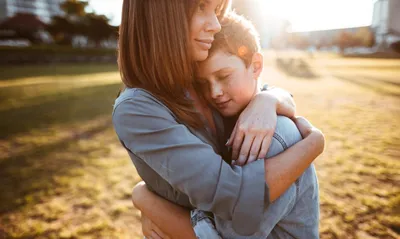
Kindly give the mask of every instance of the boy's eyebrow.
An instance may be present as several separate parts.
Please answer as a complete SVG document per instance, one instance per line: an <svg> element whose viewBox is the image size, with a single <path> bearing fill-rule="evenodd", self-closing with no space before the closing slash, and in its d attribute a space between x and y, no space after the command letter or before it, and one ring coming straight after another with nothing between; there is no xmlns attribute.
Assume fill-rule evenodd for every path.
<svg viewBox="0 0 400 239"><path fill-rule="evenodd" d="M231 71L235 69L231 67L226 67L224 68L223 68L213 73L214 74L219 74L224 72L225 71Z"/></svg>

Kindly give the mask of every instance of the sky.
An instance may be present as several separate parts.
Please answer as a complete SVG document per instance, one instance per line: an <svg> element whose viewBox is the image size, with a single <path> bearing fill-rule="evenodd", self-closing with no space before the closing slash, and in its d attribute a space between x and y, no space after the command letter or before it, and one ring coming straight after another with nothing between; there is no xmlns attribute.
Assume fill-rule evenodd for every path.
<svg viewBox="0 0 400 239"><path fill-rule="evenodd" d="M291 22L293 31L307 31L329 29L353 27L370 25L372 21L373 5L376 0L257 0L255 4L259 4L258 9L268 16L279 19L286 19ZM115 25L119 25L121 16L122 0L90 0L90 5L93 10L100 14L104 14L111 18L111 24Z"/></svg>

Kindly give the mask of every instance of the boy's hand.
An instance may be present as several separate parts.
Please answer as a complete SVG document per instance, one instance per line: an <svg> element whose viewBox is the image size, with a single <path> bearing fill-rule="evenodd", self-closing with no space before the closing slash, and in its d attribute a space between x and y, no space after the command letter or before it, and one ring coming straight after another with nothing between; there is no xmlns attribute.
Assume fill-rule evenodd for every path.
<svg viewBox="0 0 400 239"><path fill-rule="evenodd" d="M228 139L227 146L232 146L232 159L235 160L235 164L242 166L247 163L250 163L260 158L264 158L268 151L275 129L277 121L277 116L276 112L277 102L276 98L265 95L256 95L246 108L241 114L237 122L229 140Z"/></svg>
<svg viewBox="0 0 400 239"><path fill-rule="evenodd" d="M300 132L303 138L306 138L313 130L317 130L308 120L303 117L299 116L295 116L293 119L293 120Z"/></svg>
<svg viewBox="0 0 400 239"><path fill-rule="evenodd" d="M141 216L141 222L143 235L148 239L170 239L166 234L161 231L153 222L142 213Z"/></svg>

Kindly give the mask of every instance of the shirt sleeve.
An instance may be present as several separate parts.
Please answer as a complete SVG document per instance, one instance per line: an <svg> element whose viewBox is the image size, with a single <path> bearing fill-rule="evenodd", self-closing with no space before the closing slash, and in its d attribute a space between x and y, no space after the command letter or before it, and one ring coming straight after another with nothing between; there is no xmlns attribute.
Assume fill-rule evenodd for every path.
<svg viewBox="0 0 400 239"><path fill-rule="evenodd" d="M277 87L273 86L271 86L267 84L264 84L262 88L261 87L261 91L266 91L271 90ZM293 94L289 92L288 92L292 98L293 98Z"/></svg>
<svg viewBox="0 0 400 239"><path fill-rule="evenodd" d="M258 231L263 213L269 204L269 197L265 180L264 160L259 160L242 167L227 165L219 155L215 153L211 146L203 142L198 138L183 124L179 124L169 110L152 96L136 90L132 97L124 100L114 107L113 120L114 127L119 138L126 148L146 163L176 189L187 195L192 205L200 210L209 211L226 220L232 220L234 229L241 235L250 235Z"/></svg>

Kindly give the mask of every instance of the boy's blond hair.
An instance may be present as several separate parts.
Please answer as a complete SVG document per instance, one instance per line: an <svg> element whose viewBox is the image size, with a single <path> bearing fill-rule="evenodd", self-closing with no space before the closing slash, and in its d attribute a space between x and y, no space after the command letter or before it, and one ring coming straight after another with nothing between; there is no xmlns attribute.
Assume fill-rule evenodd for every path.
<svg viewBox="0 0 400 239"><path fill-rule="evenodd" d="M221 22L221 31L215 35L215 39L209 52L210 56L214 53L219 50L235 55L242 59L247 67L249 67L252 61L252 58L254 54L260 51L260 40L259 35L253 24L248 20L244 17L232 12L224 16Z"/></svg>

